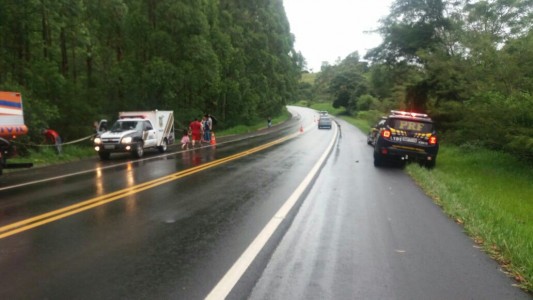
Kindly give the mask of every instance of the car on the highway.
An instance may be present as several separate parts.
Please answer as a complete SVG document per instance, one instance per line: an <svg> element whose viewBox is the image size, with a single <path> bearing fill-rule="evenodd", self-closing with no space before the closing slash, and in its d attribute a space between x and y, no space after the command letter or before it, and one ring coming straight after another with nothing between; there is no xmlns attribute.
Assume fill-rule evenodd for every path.
<svg viewBox="0 0 533 300"><path fill-rule="evenodd" d="M332 127L332 121L330 117L328 116L321 116L318 121L318 129L326 128L331 129Z"/></svg>
<svg viewBox="0 0 533 300"><path fill-rule="evenodd" d="M371 127L367 136L367 144L370 145L374 145L380 129L384 126L387 118L385 117L381 117L381 118L372 128Z"/></svg>
<svg viewBox="0 0 533 300"><path fill-rule="evenodd" d="M433 121L427 114L399 111L393 110L386 119L383 126L378 131L374 144L374 165L378 167L383 165L385 161L393 160L402 161L417 161L429 168L435 167L439 147L438 140Z"/></svg>
<svg viewBox="0 0 533 300"><path fill-rule="evenodd" d="M329 115L328 111L319 111L319 116L328 116Z"/></svg>

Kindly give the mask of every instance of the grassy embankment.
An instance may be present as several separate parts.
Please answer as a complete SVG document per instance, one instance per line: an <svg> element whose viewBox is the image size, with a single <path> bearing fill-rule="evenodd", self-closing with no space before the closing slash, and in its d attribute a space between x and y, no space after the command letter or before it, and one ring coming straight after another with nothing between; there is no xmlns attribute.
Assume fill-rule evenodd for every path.
<svg viewBox="0 0 533 300"><path fill-rule="evenodd" d="M415 164L408 165L405 170L437 204L456 222L462 225L469 236L486 252L500 263L507 272L519 282L522 288L533 292L533 168L511 155L479 148L451 146L442 141L436 168L430 171ZM363 118L341 117L360 128L363 132L367 132L371 125ZM319 110L329 110L324 106L312 107Z"/></svg>
<svg viewBox="0 0 533 300"><path fill-rule="evenodd" d="M34 163L35 167L44 166L48 165L76 161L85 158L92 157L96 157L96 153L94 150L90 141L83 141L82 144L68 145L62 146L62 155L57 155L53 147L49 147L45 146L41 147L37 150L29 150L28 156L14 158L9 160L10 163L30 162ZM247 133L255 131L267 127L267 120L263 121L251 126L246 126L242 125L215 132L217 137ZM283 122L290 118L288 111L284 111L283 114L272 119L272 123L275 125ZM176 129L176 140L178 143L181 138L180 134L180 130ZM14 171L18 169L5 169L6 173Z"/></svg>

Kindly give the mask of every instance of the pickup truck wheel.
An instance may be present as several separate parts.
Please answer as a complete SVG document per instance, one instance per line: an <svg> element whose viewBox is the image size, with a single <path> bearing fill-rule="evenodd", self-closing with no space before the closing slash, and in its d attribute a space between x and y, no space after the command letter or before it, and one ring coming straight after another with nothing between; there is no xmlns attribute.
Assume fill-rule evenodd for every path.
<svg viewBox="0 0 533 300"><path fill-rule="evenodd" d="M374 153L374 165L375 167L379 167L383 166L384 162L382 161L384 160L379 153Z"/></svg>
<svg viewBox="0 0 533 300"><path fill-rule="evenodd" d="M135 146L135 148L133 152L133 156L136 158L140 158L142 157L144 153L143 144L142 142L138 142Z"/></svg>
<svg viewBox="0 0 533 300"><path fill-rule="evenodd" d="M110 156L110 153L108 152L98 152L99 156L101 160L109 160Z"/></svg>
<svg viewBox="0 0 533 300"><path fill-rule="evenodd" d="M164 138L161 144L158 148L159 152L162 153L166 152L167 148L167 140L165 139Z"/></svg>

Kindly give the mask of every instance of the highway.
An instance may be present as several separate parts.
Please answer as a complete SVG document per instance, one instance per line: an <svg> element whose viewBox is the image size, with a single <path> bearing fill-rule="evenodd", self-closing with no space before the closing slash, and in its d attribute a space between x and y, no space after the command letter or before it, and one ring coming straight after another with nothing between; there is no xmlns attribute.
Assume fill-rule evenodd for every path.
<svg viewBox="0 0 533 300"><path fill-rule="evenodd" d="M147 152L137 161L126 155L112 156L110 161L101 162L95 157L77 162L4 174L0 179L0 299L357 299L532 299L529 295L513 286L514 282L501 271L498 264L481 251L462 229L444 214L398 166L375 168L365 134L338 118L332 129L317 129L316 112L307 108L289 107L294 117L283 124L245 135L217 138L217 145L182 151L173 146L165 155Z"/></svg>

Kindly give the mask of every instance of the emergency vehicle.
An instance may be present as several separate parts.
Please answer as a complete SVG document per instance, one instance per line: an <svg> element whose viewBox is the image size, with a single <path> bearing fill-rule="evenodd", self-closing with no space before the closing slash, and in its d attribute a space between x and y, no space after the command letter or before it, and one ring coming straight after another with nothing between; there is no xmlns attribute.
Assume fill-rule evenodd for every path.
<svg viewBox="0 0 533 300"><path fill-rule="evenodd" d="M28 129L24 123L22 100L21 94L17 92L4 91L0 91L0 176L2 173L4 168L21 168L32 167L33 163L28 163L8 164L6 159L13 157L16 152L13 142L17 137L28 133Z"/></svg>
<svg viewBox="0 0 533 300"><path fill-rule="evenodd" d="M378 167L388 160L410 161L413 160L422 163L429 168L435 167L439 146L436 131L432 119L426 114L392 110L379 129L374 140L374 165Z"/></svg>
<svg viewBox="0 0 533 300"><path fill-rule="evenodd" d="M143 111L119 112L118 120L106 131L101 132L94 138L94 148L98 153L101 159L105 160L109 159L111 153L124 152L130 152L136 158L142 157L146 149L157 149L162 153L167 150L167 146L173 144L175 140L174 123L174 118L173 111L163 111L156 110L152 111ZM100 128L106 127L103 119L100 123Z"/></svg>

